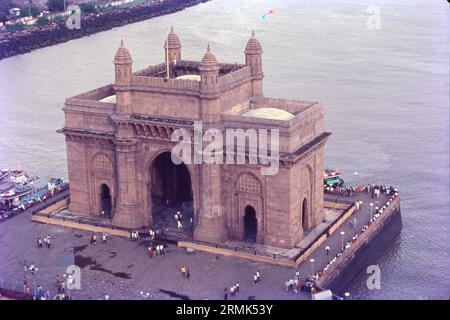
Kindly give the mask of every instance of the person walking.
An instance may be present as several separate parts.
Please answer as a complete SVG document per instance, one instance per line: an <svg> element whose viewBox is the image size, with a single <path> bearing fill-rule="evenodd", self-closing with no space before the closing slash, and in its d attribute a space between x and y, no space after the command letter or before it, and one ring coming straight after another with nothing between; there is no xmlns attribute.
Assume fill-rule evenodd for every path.
<svg viewBox="0 0 450 320"><path fill-rule="evenodd" d="M224 300L228 300L228 290L226 287L224 290Z"/></svg>
<svg viewBox="0 0 450 320"><path fill-rule="evenodd" d="M36 268L33 263L31 263L29 269L30 270L32 275L34 275L34 273L36 270Z"/></svg>
<svg viewBox="0 0 450 320"><path fill-rule="evenodd" d="M233 284L230 288L230 295L233 296L235 295L235 287Z"/></svg>
<svg viewBox="0 0 450 320"><path fill-rule="evenodd" d="M51 246L50 237L48 234L46 237L47 242L46 240L46 243L48 248L50 249Z"/></svg>
<svg viewBox="0 0 450 320"><path fill-rule="evenodd" d="M285 281L285 287L287 293L289 290L289 285L290 287L289 280L289 279Z"/></svg>
<svg viewBox="0 0 450 320"><path fill-rule="evenodd" d="M90 243L94 245L96 245L96 243L97 239L95 234L92 234L91 238L91 242Z"/></svg>
<svg viewBox="0 0 450 320"><path fill-rule="evenodd" d="M235 286L236 290L236 292L239 292L240 285L239 282L236 282Z"/></svg>
<svg viewBox="0 0 450 320"><path fill-rule="evenodd" d="M257 278L257 282L260 282L261 280L261 274L257 269L256 274Z"/></svg>
<svg viewBox="0 0 450 320"><path fill-rule="evenodd" d="M328 245L325 247L326 252L326 256L330 255L329 254L330 248Z"/></svg>
<svg viewBox="0 0 450 320"><path fill-rule="evenodd" d="M103 244L106 244L107 240L107 238L106 233L103 233L102 236L102 240Z"/></svg>
<svg viewBox="0 0 450 320"><path fill-rule="evenodd" d="M42 248L43 247L43 243L41 238L39 236L37 239L37 246L38 248Z"/></svg>

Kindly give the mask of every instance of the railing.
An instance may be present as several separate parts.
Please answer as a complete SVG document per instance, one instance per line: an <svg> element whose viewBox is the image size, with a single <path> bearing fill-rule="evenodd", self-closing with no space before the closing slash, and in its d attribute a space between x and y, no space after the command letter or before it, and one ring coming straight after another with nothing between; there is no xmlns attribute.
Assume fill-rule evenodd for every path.
<svg viewBox="0 0 450 320"><path fill-rule="evenodd" d="M200 87L200 82L192 80L188 80L170 79L154 77L138 76L133 76L132 80L132 84L135 85L150 86L166 88L173 88L177 89L190 90L199 91Z"/></svg>

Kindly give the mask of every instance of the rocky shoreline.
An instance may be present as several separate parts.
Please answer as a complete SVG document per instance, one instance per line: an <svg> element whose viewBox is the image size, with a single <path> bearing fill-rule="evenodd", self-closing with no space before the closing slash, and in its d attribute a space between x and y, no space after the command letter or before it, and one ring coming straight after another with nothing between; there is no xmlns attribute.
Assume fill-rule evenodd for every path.
<svg viewBox="0 0 450 320"><path fill-rule="evenodd" d="M151 6L143 5L127 8L114 10L110 12L85 16L81 21L81 29L70 29L66 27L66 19L48 25L31 27L19 31L7 32L0 34L0 60L17 55L29 52L36 49L65 42L117 27L163 15L169 14L211 0L170 0Z"/></svg>

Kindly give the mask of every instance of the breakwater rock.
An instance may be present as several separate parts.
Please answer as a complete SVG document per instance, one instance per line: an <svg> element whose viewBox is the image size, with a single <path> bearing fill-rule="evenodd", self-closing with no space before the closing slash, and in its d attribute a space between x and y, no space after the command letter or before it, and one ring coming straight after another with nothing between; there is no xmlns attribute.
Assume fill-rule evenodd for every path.
<svg viewBox="0 0 450 320"><path fill-rule="evenodd" d="M152 5L140 5L129 8L116 9L109 12L87 15L82 15L80 29L71 29L67 28L65 19L42 26L35 26L16 31L0 33L0 60L9 57L29 52L36 49L61 43L86 36L103 31L109 30L113 28L163 15L169 14L211 0L168 0L164 2Z"/></svg>

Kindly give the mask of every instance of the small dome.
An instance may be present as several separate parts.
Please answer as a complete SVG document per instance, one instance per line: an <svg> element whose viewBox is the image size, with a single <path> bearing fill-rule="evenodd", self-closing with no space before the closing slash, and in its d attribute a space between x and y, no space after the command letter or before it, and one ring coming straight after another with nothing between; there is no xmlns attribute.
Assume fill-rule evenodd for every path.
<svg viewBox="0 0 450 320"><path fill-rule="evenodd" d="M181 46L180 41L177 35L174 31L173 27L172 25L170 33L168 34L167 41L166 43L169 49L173 49L180 48Z"/></svg>
<svg viewBox="0 0 450 320"><path fill-rule="evenodd" d="M260 43L256 37L254 31L252 31L252 35L251 37L248 41L245 48L245 53L263 53L262 48Z"/></svg>
<svg viewBox="0 0 450 320"><path fill-rule="evenodd" d="M209 45L208 44L207 51L201 60L201 64L204 66L216 66L218 63L214 55L211 50Z"/></svg>
<svg viewBox="0 0 450 320"><path fill-rule="evenodd" d="M123 39L122 39L119 47L116 52L114 60L114 63L123 64L127 64L132 62L131 55L128 49L124 46Z"/></svg>
<svg viewBox="0 0 450 320"><path fill-rule="evenodd" d="M262 108L252 109L244 113L243 116L259 118L275 120L281 120L288 121L295 117L294 116L293 114L287 111L281 109L269 107L260 107Z"/></svg>

